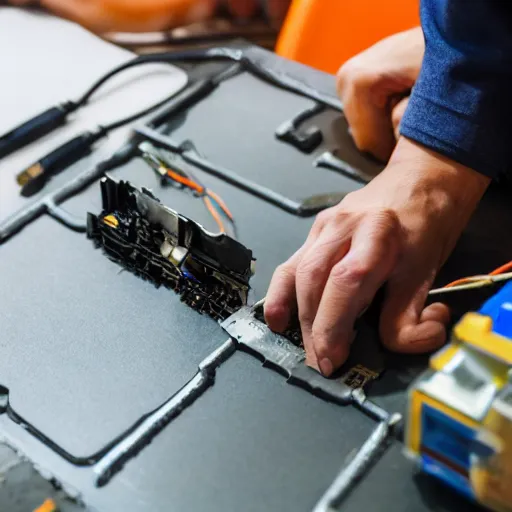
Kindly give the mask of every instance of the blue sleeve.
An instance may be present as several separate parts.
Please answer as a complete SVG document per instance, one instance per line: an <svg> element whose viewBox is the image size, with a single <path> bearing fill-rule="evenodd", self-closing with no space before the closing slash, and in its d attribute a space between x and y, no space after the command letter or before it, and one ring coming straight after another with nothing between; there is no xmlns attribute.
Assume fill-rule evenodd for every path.
<svg viewBox="0 0 512 512"><path fill-rule="evenodd" d="M512 2L508 0L422 0L421 9L422 26L425 38L425 54L420 74L411 94L410 102L401 124L401 133L408 138L494 179L512 173Z"/></svg>

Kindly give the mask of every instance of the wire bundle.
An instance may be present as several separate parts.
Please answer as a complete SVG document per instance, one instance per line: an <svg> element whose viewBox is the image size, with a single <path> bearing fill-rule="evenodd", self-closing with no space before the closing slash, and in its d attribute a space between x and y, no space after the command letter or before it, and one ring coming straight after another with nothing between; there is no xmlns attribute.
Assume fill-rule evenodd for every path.
<svg viewBox="0 0 512 512"><path fill-rule="evenodd" d="M203 185L191 172L175 166L171 169L167 164L152 151L147 150L147 144L142 151L142 158L165 180L164 182L170 181L190 190L197 196L201 198L206 208L218 226L220 233L228 233L222 217L225 217L231 224L233 238L237 239L237 233L235 220L233 215L221 197L217 194Z"/></svg>
<svg viewBox="0 0 512 512"><path fill-rule="evenodd" d="M497 268L488 274L471 276L458 279L440 288L431 290L428 295L438 295L453 292L481 288L512 279L512 261L511 261Z"/></svg>

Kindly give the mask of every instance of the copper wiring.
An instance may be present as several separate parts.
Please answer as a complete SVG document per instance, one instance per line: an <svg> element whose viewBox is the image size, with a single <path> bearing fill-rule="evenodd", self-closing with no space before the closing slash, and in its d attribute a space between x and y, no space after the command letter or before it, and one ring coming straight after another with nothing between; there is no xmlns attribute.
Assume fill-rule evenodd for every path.
<svg viewBox="0 0 512 512"><path fill-rule="evenodd" d="M499 267L491 272L490 275L496 275L511 271L512 269L512 261L509 261L509 262Z"/></svg>
<svg viewBox="0 0 512 512"><path fill-rule="evenodd" d="M488 274L484 275L472 276L461 278L451 282L444 286L443 288L450 288L462 285L479 281L484 281L488 280L489 276L496 276L507 272L512 270L512 261L511 261L497 268Z"/></svg>
<svg viewBox="0 0 512 512"><path fill-rule="evenodd" d="M175 181L186 186L191 189L199 193L199 194L203 194L205 190L203 187L190 179L183 176L169 169L166 169L168 176Z"/></svg>
<svg viewBox="0 0 512 512"><path fill-rule="evenodd" d="M507 281L512 279L512 272L493 275L474 276L458 280L458 284L451 284L451 286L447 286L440 288L431 290L429 293L430 296L444 294L448 293L473 289L477 289L493 285L498 282Z"/></svg>
<svg viewBox="0 0 512 512"><path fill-rule="evenodd" d="M226 233L226 228L219 213L219 209L231 222L236 236L236 230L234 217L225 203L219 195L203 186L193 177L182 171L176 171L163 164L156 156L150 159L145 158L147 163L162 175L165 175L173 181L182 185L195 192L201 197L206 208L217 224L221 233ZM218 209L214 206L217 205Z"/></svg>
<svg viewBox="0 0 512 512"><path fill-rule="evenodd" d="M226 233L226 230L221 218L218 212L214 207L212 203L210 198L207 196L203 196L203 201L207 208L219 227L221 233Z"/></svg>
<svg viewBox="0 0 512 512"><path fill-rule="evenodd" d="M213 198L219 205L230 220L233 220L234 218L232 214L223 200L217 194L212 191L208 189L207 194Z"/></svg>
<svg viewBox="0 0 512 512"><path fill-rule="evenodd" d="M221 233L226 233L226 229L218 212L212 203L210 196L217 202L219 206L230 220L234 222L233 216L224 201L217 194L201 185L191 179L180 174L168 168L164 168L166 171L168 176L175 181L195 191L202 196L205 205L219 227Z"/></svg>
<svg viewBox="0 0 512 512"><path fill-rule="evenodd" d="M471 282L480 281L486 280L488 277L488 275L476 275L474 276L470 276L462 278L456 280L451 282L443 287L444 288L450 288L461 285L466 284Z"/></svg>

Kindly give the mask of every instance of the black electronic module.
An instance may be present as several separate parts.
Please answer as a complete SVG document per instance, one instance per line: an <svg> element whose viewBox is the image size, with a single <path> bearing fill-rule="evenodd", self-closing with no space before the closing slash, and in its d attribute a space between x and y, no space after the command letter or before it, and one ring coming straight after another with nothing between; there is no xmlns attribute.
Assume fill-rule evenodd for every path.
<svg viewBox="0 0 512 512"><path fill-rule="evenodd" d="M163 285L179 294L182 301L199 312L207 314L216 320L225 319L247 303L250 279L254 271L254 259L251 251L227 235L210 233L197 223L163 205L150 191L144 188L140 190L127 182L114 180L108 177L101 179L102 211L99 215L88 213L87 234L109 257L129 270L159 286Z"/></svg>

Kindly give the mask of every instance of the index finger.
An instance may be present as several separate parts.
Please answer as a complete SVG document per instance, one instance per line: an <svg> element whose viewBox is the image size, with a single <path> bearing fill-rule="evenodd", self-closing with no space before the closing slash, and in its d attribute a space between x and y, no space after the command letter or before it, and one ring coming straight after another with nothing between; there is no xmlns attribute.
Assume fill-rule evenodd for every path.
<svg viewBox="0 0 512 512"><path fill-rule="evenodd" d="M351 250L332 270L324 290L313 326L313 344L320 371L327 376L344 363L348 356L353 335L353 327L356 319L367 306L390 274L398 258L399 240L397 235L400 231L396 217L383 215L381 218L369 217L357 228L353 236Z"/></svg>
<svg viewBox="0 0 512 512"><path fill-rule="evenodd" d="M288 325L294 306L296 306L296 274L297 268L304 254L315 241L324 227L325 221L323 216L319 215L313 225L303 246L287 261L278 267L274 273L265 300L264 311L266 322L273 331L278 332L282 332Z"/></svg>

